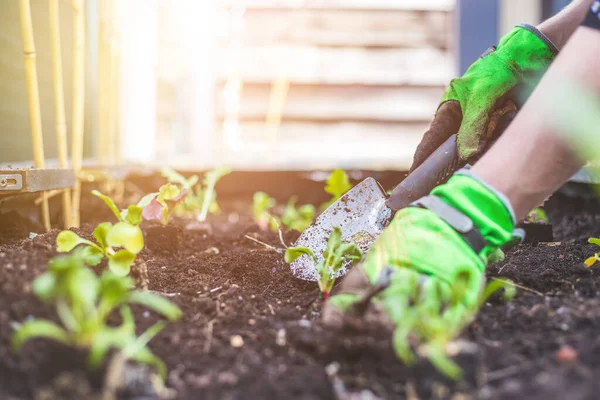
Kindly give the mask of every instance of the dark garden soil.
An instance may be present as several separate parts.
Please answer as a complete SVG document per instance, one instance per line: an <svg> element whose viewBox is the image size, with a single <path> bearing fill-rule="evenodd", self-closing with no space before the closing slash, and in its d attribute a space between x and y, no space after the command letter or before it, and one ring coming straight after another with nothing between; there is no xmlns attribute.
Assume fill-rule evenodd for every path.
<svg viewBox="0 0 600 400"><path fill-rule="evenodd" d="M489 267L489 278L508 278L525 287L510 304L492 299L462 336L466 343L458 360L465 370L465 380L455 385L443 380L426 362L407 369L396 359L386 330L376 326L335 332L325 329L320 322L320 302L315 285L292 278L281 254L243 237L248 234L277 248L282 247L276 234L259 232L246 215L228 214L211 220L212 231L175 230L182 235L177 252L149 245L140 255L148 267L149 289L163 293L182 308L185 317L177 324L169 326L150 343L150 348L166 362L169 372L167 383L181 399L431 399L596 399L600 398L600 269L584 269L582 261L598 249L586 242L588 236L600 233L600 207L591 200L582 202L566 197L552 199L550 212L558 242L520 245L508 252L505 262ZM54 243L58 229L31 239L26 231L16 241L14 224L0 223L0 399L60 398L73 399L91 398L102 389L104 370L89 373L85 366L85 354L45 340L27 342L21 354L13 354L8 347L15 323L31 317L55 319L53 310L36 299L31 290L31 281L45 270L46 262L55 254ZM157 316L136 308L135 319L140 333L157 321ZM153 399L142 389L122 393L122 398ZM288 231L283 239L290 244L298 234ZM88 224L77 232L88 236L93 227Z"/></svg>

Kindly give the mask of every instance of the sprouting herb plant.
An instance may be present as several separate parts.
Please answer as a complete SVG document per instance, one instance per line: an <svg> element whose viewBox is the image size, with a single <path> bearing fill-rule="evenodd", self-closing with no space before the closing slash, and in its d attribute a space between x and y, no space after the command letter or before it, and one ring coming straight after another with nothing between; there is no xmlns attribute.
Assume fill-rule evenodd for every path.
<svg viewBox="0 0 600 400"><path fill-rule="evenodd" d="M271 223L271 216L269 212L275 205L276 203L275 199L271 197L265 192L260 191L253 194L253 199L252 212L254 221L256 222L261 230L266 231L270 227Z"/></svg>
<svg viewBox="0 0 600 400"><path fill-rule="evenodd" d="M340 169L337 169L332 172L326 181L325 191L332 196L331 200L321 205L321 209L324 210L326 209L337 200L352 187L350 183L349 178L345 171Z"/></svg>
<svg viewBox="0 0 600 400"><path fill-rule="evenodd" d="M70 345L89 350L88 362L91 367L99 367L111 347L120 350L125 356L138 362L154 366L162 377L166 376L165 364L146 347L146 343L164 327L164 322L158 322L139 337L136 337L134 319L128 304L139 304L152 310L172 321L180 319L183 313L176 305L160 296L150 292L134 290L134 282L132 278L118 276L107 270L99 277L85 265L84 249L79 249L68 255L55 257L49 262L48 271L35 279L32 286L33 291L42 301L54 305L60 324L48 320L38 319L28 320L19 326L12 338L12 349L18 351L26 341L36 338L48 338ZM112 327L107 324L108 317L116 310L120 311L122 322L120 326Z"/></svg>
<svg viewBox="0 0 600 400"><path fill-rule="evenodd" d="M600 253L595 253L594 255L586 259L584 263L588 268L592 266L598 261L600 261ZM600 238L589 238L587 243L594 244L600 247Z"/></svg>
<svg viewBox="0 0 600 400"><path fill-rule="evenodd" d="M315 207L310 204L303 205L298 207L294 204L298 201L296 197L292 197L288 202L281 217L281 222L290 229L296 230L302 232L311 225L316 213Z"/></svg>
<svg viewBox="0 0 600 400"><path fill-rule="evenodd" d="M291 247L286 250L285 257L285 262L290 263L302 256L306 255L312 259L319 277L317 281L324 300L328 298L336 278L337 273L348 261L354 264L362 258L363 254L361 250L353 243L342 241L342 233L340 227L334 227L328 239L327 245L323 254L323 258L320 262L316 256L310 248L300 246L298 247Z"/></svg>
<svg viewBox="0 0 600 400"><path fill-rule="evenodd" d="M150 200L148 204L143 207L142 215L144 219L150 221L154 220L159 222L164 225L168 225L177 205L183 201L188 193L188 189L182 189L175 185L170 183L160 186L159 192Z"/></svg>
<svg viewBox="0 0 600 400"><path fill-rule="evenodd" d="M92 191L94 195L102 199L109 207L117 218L118 222L114 225L109 222L101 223L94 229L93 233L96 243L81 237L73 231L66 230L59 233L56 240L57 251L61 253L70 252L78 246L83 245L83 256L87 265L96 266L106 257L110 271L119 276L124 276L128 274L136 256L144 248L144 237L139 225L142 221L142 203L148 201L148 195L137 205L130 206L121 212L110 198L97 191Z"/></svg>
<svg viewBox="0 0 600 400"><path fill-rule="evenodd" d="M214 169L205 173L203 180L202 197L202 206L198 217L198 221L205 221L209 213L210 212L217 213L219 209L217 202L217 198L215 188L216 185L221 178L231 173L231 169L226 166Z"/></svg>

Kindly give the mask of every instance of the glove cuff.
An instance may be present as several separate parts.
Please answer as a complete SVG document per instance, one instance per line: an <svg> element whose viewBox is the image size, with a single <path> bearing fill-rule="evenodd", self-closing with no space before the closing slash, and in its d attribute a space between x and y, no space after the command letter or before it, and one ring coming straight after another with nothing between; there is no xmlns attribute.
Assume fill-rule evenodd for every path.
<svg viewBox="0 0 600 400"><path fill-rule="evenodd" d="M559 54L559 50L557 46L543 33L535 27L529 24L524 23L516 26L515 28L522 28L532 33L536 36L546 44L555 57Z"/></svg>
<svg viewBox="0 0 600 400"><path fill-rule="evenodd" d="M459 170L446 184L437 187L431 193L472 220L475 227L481 234L485 241L485 245L480 254L485 259L494 251L514 241L515 237L523 236L520 231L515 232L514 228L516 223L513 209L508 199L488 184L467 169Z"/></svg>

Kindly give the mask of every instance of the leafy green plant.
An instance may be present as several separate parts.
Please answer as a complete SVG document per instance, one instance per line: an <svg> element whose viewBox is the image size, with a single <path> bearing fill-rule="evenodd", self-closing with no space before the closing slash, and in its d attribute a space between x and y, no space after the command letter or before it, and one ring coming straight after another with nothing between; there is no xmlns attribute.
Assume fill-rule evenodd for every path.
<svg viewBox="0 0 600 400"><path fill-rule="evenodd" d="M204 177L203 184L199 184L199 179L198 175L193 175L186 179L183 175L170 168L163 168L161 171L162 176L166 178L170 183L177 185L183 190L187 190L187 194L182 202L176 205L174 211L175 215L197 217L199 221L204 221L209 214L215 214L219 213L220 209L216 200L215 186L220 179L231 172L230 167L222 167L206 172Z"/></svg>
<svg viewBox="0 0 600 400"><path fill-rule="evenodd" d="M63 253L70 252L78 246L83 245L83 256L87 265L96 266L106 257L108 261L108 267L115 274L121 276L127 275L137 255L144 248L144 237L139 225L142 221L143 204L150 201L152 195L147 196L137 205L133 205L124 210L120 211L112 200L107 196L97 191L91 192L103 200L113 212L119 222L115 224L108 222L99 224L92 233L97 243L83 238L74 232L69 230L62 231L58 235L56 241L58 252Z"/></svg>
<svg viewBox="0 0 600 400"><path fill-rule="evenodd" d="M181 189L173 184L169 183L160 187L158 194L151 198L148 204L143 207L142 215L144 219L150 221L154 220L159 222L164 225L168 225L177 205L185 199L188 193L188 189Z"/></svg>
<svg viewBox="0 0 600 400"><path fill-rule="evenodd" d="M350 183L349 178L345 171L340 169L337 169L332 172L326 181L325 191L332 196L331 200L321 205L321 211L326 209L337 200L352 187Z"/></svg>
<svg viewBox="0 0 600 400"><path fill-rule="evenodd" d="M586 259L584 263L588 268L592 266L598 261L600 261L600 253L595 253L594 255ZM594 244L600 247L600 239L598 238L589 238L587 243Z"/></svg>
<svg viewBox="0 0 600 400"><path fill-rule="evenodd" d="M298 207L294 204L298 201L296 197L292 197L288 202L281 217L281 222L289 228L302 232L311 225L316 213L315 207L310 204L303 205Z"/></svg>
<svg viewBox="0 0 600 400"><path fill-rule="evenodd" d="M319 261L311 249L306 247L291 247L286 250L285 259L286 263L291 263L303 255L306 255L312 259L315 265L315 269L319 275L318 284L324 299L328 298L336 278L337 274L348 260L353 264L360 260L363 255L362 251L353 243L342 241L342 233L339 227L334 227L328 239L326 249L323 254L323 260Z"/></svg>
<svg viewBox="0 0 600 400"><path fill-rule="evenodd" d="M172 322L181 318L182 312L176 305L156 294L134 290L134 282L132 278L118 276L107 270L99 277L85 265L86 255L84 249L78 249L69 255L55 257L49 262L48 271L35 279L32 286L33 291L41 300L54 306L59 320L60 324L48 320L32 319L22 323L12 337L12 349L18 352L26 341L36 338L48 338L70 345L90 350L88 360L90 367L99 367L110 348L118 349L127 357L139 362L154 366L162 377L166 376L165 364L146 347L147 342L165 326L164 322L158 322L137 338L135 334L135 325L129 304L140 304L162 315ZM119 327L108 326L107 321L112 312L120 310L122 321Z"/></svg>
<svg viewBox="0 0 600 400"><path fill-rule="evenodd" d="M276 204L275 199L271 197L265 192L260 191L253 194L253 199L252 212L254 221L256 222L261 230L267 230L271 225L271 217L269 212Z"/></svg>

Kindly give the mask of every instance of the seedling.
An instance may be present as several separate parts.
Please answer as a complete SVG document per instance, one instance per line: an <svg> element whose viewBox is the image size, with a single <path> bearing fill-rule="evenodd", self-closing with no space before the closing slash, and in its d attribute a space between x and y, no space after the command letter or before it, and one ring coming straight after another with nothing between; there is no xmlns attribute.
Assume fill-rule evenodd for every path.
<svg viewBox="0 0 600 400"><path fill-rule="evenodd" d="M326 182L325 191L331 195L332 195L332 199L328 202L321 205L321 211L326 209L337 200L352 187L349 180L348 176L344 170L338 169L332 172L328 178Z"/></svg>
<svg viewBox="0 0 600 400"><path fill-rule="evenodd" d="M532 223L541 223L545 224L549 223L549 219L546 213L541 207L537 207L528 214L526 218L526 221Z"/></svg>
<svg viewBox="0 0 600 400"><path fill-rule="evenodd" d="M87 265L96 266L106 257L108 261L108 267L115 275L124 276L128 274L136 256L144 248L144 236L138 225L142 222L142 208L140 204L144 204L152 195L147 196L137 205L130 206L125 210L119 211L112 199L97 191L91 192L103 200L113 212L119 222L114 225L109 222L101 223L95 228L93 235L97 243L83 238L72 231L66 230L59 233L56 240L57 251L63 253L70 252L78 246L83 245L83 256Z"/></svg>
<svg viewBox="0 0 600 400"><path fill-rule="evenodd" d="M158 194L151 198L148 204L143 207L142 215L144 219L150 221L155 220L166 226L169 222L178 204L183 201L188 193L188 189L181 189L176 185L169 183L160 187Z"/></svg>
<svg viewBox="0 0 600 400"><path fill-rule="evenodd" d="M135 334L135 323L128 304L140 304L162 315L172 322L181 318L182 314L181 310L171 302L153 293L134 290L134 282L132 278L118 276L107 270L99 277L85 265L85 250L79 249L69 255L55 257L50 261L47 272L35 279L32 286L33 291L41 300L54 306L60 323L39 319L28 320L19 327L12 337L12 349L18 352L27 340L38 338L48 338L70 345L89 350L88 362L91 368L99 367L111 347L123 352L124 356L138 362L154 366L164 380L166 374L165 364L146 347L147 342L164 327L164 322L159 322L151 327L138 338ZM117 328L107 325L108 317L116 310L120 311L122 322Z"/></svg>
<svg viewBox="0 0 600 400"><path fill-rule="evenodd" d="M254 220L258 225L261 230L266 231L269 227L273 228L271 218L269 211L275 206L276 202L274 198L270 197L267 193L263 192L256 192L253 196L253 202L252 211Z"/></svg>
<svg viewBox="0 0 600 400"><path fill-rule="evenodd" d="M222 167L206 172L203 181L203 185L198 184L199 179L197 175L193 175L187 179L176 171L170 168L163 168L160 173L171 183L179 186L182 191L186 189L187 193L183 202L175 206L174 211L175 215L184 216L194 216L200 221L205 221L209 214L215 214L219 213L220 209L216 200L215 186L220 179L231 172L230 167Z"/></svg>
<svg viewBox="0 0 600 400"><path fill-rule="evenodd" d="M598 261L600 261L600 253L597 253L592 256L586 259L584 263L588 268L592 266ZM600 239L598 238L589 238L587 243L594 244L600 247Z"/></svg>
<svg viewBox="0 0 600 400"><path fill-rule="evenodd" d="M281 217L282 223L289 228L302 232L312 224L316 211L314 206L310 204L303 205L298 207L295 206L296 201L296 197L292 197L289 201Z"/></svg>
<svg viewBox="0 0 600 400"><path fill-rule="evenodd" d="M319 275L318 284L324 300L328 298L336 278L337 273L348 261L354 264L362 258L363 253L355 244L341 240L342 233L339 227L334 227L329 237L326 248L323 254L323 260L319 261L311 249L304 247L292 247L287 249L285 255L285 261L289 264L305 254L312 259L315 264L315 269Z"/></svg>

